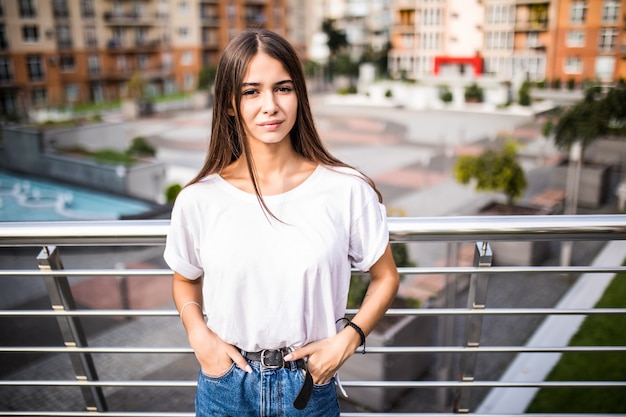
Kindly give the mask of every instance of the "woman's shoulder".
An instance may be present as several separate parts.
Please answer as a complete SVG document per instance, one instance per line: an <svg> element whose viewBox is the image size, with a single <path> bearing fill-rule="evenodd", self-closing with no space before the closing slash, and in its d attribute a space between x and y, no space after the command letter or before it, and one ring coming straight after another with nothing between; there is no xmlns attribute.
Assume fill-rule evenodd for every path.
<svg viewBox="0 0 626 417"><path fill-rule="evenodd" d="M194 183L186 185L180 192L177 197L177 199L195 199L202 195L206 195L207 191L215 187L219 181L219 176L216 174L211 174L207 176Z"/></svg>

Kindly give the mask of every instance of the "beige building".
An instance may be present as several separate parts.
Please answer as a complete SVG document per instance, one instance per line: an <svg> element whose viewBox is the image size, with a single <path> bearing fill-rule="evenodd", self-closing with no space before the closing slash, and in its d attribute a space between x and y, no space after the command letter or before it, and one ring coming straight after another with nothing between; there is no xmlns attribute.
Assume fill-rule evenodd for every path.
<svg viewBox="0 0 626 417"><path fill-rule="evenodd" d="M128 83L132 78L145 87L145 94L151 95L193 90L196 86L198 72L205 65L215 64L223 48L236 33L251 27L265 27L287 36L286 0L0 0L0 114L18 113L33 106L59 107L79 103L115 100L128 95Z"/></svg>
<svg viewBox="0 0 626 417"><path fill-rule="evenodd" d="M391 43L392 49L389 55L389 67L391 74L414 79L432 75L457 73L466 76L482 73L482 61L479 57L483 42L483 28L484 14L481 0L395 0L391 33Z"/></svg>

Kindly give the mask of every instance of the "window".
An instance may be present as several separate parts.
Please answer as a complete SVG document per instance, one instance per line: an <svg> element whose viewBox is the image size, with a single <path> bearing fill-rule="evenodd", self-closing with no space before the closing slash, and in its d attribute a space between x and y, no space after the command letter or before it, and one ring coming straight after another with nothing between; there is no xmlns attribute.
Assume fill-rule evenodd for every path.
<svg viewBox="0 0 626 417"><path fill-rule="evenodd" d="M603 28L600 30L599 41L599 50L602 52L612 52L615 48L616 41L617 37L617 29L613 28Z"/></svg>
<svg viewBox="0 0 626 417"><path fill-rule="evenodd" d="M0 57L0 84L5 83L9 83L13 82L13 73L12 68L11 61L9 57Z"/></svg>
<svg viewBox="0 0 626 417"><path fill-rule="evenodd" d="M526 47L530 49L531 48L535 48L539 46L539 40L538 33L536 32L529 32L527 36L526 43Z"/></svg>
<svg viewBox="0 0 626 417"><path fill-rule="evenodd" d="M138 68L141 69L147 69L149 65L149 56L145 54L140 54L137 56L137 60Z"/></svg>
<svg viewBox="0 0 626 417"><path fill-rule="evenodd" d="M75 66L74 56L70 55L61 55L59 59L59 66L61 71L64 72L69 72L74 70Z"/></svg>
<svg viewBox="0 0 626 417"><path fill-rule="evenodd" d="M571 3L570 14L570 22L573 24L582 24L585 22L587 7L586 1L574 1Z"/></svg>
<svg viewBox="0 0 626 417"><path fill-rule="evenodd" d="M27 25L22 27L22 37L24 42L37 42L39 39L39 30L38 26L34 25Z"/></svg>
<svg viewBox="0 0 626 417"><path fill-rule="evenodd" d="M614 24L618 22L619 12L620 6L620 2L616 0L604 0L602 8L602 23L607 24Z"/></svg>
<svg viewBox="0 0 626 417"><path fill-rule="evenodd" d="M98 75L100 72L100 63L99 56L97 55L89 55L88 58L87 62L88 66L88 71L89 75Z"/></svg>
<svg viewBox="0 0 626 417"><path fill-rule="evenodd" d="M97 47L97 41L95 28L92 26L88 26L84 27L84 35L85 43L88 48L93 48Z"/></svg>
<svg viewBox="0 0 626 417"><path fill-rule="evenodd" d="M513 32L507 31L488 31L485 35L485 50L512 50L513 48L514 36Z"/></svg>
<svg viewBox="0 0 626 417"><path fill-rule="evenodd" d="M46 89L42 88L38 88L31 90L31 101L32 105L37 106L45 106L47 102L47 93Z"/></svg>
<svg viewBox="0 0 626 417"><path fill-rule="evenodd" d="M27 56L26 63L27 61L27 68L30 81L42 81L45 77L42 57L38 55L34 55L32 56Z"/></svg>
<svg viewBox="0 0 626 417"><path fill-rule="evenodd" d="M182 53L181 60L181 65L186 66L192 65L193 63L193 57L191 52L187 51L186 51Z"/></svg>
<svg viewBox="0 0 626 417"><path fill-rule="evenodd" d="M9 49L8 40L7 38L5 25L1 24L0 25L0 51Z"/></svg>
<svg viewBox="0 0 626 417"><path fill-rule="evenodd" d="M565 58L564 72L567 74L578 74L582 73L582 61L580 57L576 56L571 56Z"/></svg>
<svg viewBox="0 0 626 417"><path fill-rule="evenodd" d="M79 91L78 85L76 84L69 84L64 87L65 93L65 98L67 102L72 103L78 101Z"/></svg>
<svg viewBox="0 0 626 417"><path fill-rule="evenodd" d="M428 9L423 9L422 14L422 25L427 26L436 26L441 25L442 10L439 8L435 9L431 8L426 8Z"/></svg>
<svg viewBox="0 0 626 417"><path fill-rule="evenodd" d="M56 33L57 45L58 49L72 49L72 40L71 36L70 27L66 25L60 25L56 27Z"/></svg>
<svg viewBox="0 0 626 417"><path fill-rule="evenodd" d="M189 4L185 1L181 1L179 4L179 10L180 14L187 14L189 10Z"/></svg>
<svg viewBox="0 0 626 417"><path fill-rule="evenodd" d="M66 0L53 0L53 14L55 18L68 18L70 14Z"/></svg>
<svg viewBox="0 0 626 417"><path fill-rule="evenodd" d="M4 10L2 2L2 0L0 0L0 17L3 17L4 15Z"/></svg>
<svg viewBox="0 0 626 417"><path fill-rule="evenodd" d="M515 23L515 5L497 4L487 6L486 18L486 22L491 24L510 23Z"/></svg>
<svg viewBox="0 0 626 417"><path fill-rule="evenodd" d="M609 81L613 80L615 67L615 57L611 56L600 56L596 57L595 66L595 74L597 78L603 81Z"/></svg>
<svg viewBox="0 0 626 417"><path fill-rule="evenodd" d="M190 73L186 73L184 76L184 89L186 90L190 90L194 88L195 84L195 80L194 75Z"/></svg>
<svg viewBox="0 0 626 417"><path fill-rule="evenodd" d="M582 30L572 30L567 32L566 39L566 46L571 47L583 47L585 44L585 32Z"/></svg>
<svg viewBox="0 0 626 417"><path fill-rule="evenodd" d="M119 71L124 72L128 69L127 60L125 55L118 55L116 59L116 66Z"/></svg>
<svg viewBox="0 0 626 417"><path fill-rule="evenodd" d="M189 29L186 27L180 27L178 30L179 35L184 38L188 36L189 32Z"/></svg>
<svg viewBox="0 0 626 417"><path fill-rule="evenodd" d="M19 13L21 18L35 18L36 16L35 0L19 0Z"/></svg>
<svg viewBox="0 0 626 417"><path fill-rule="evenodd" d="M94 5L93 0L81 0L80 4L81 16L84 18L93 18L95 15Z"/></svg>

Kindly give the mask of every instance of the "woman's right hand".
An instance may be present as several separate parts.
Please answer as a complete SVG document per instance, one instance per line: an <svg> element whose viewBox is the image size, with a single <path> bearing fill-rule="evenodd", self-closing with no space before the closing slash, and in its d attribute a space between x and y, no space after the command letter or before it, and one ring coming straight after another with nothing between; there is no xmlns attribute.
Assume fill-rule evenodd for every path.
<svg viewBox="0 0 626 417"><path fill-rule="evenodd" d="M233 362L240 368L251 374L252 370L246 359L241 354L237 348L225 342L217 335L206 326L203 328L197 328L189 332L189 341L192 348L204 374L211 376L220 376L227 372Z"/></svg>

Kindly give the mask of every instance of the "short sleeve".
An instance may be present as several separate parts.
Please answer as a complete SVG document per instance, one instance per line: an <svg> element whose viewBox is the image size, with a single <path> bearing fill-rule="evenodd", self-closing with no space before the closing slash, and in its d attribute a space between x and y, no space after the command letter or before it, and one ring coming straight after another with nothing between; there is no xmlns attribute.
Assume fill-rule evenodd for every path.
<svg viewBox="0 0 626 417"><path fill-rule="evenodd" d="M189 200L185 199L184 189L177 198L172 211L170 225L166 239L166 243L163 258L171 269L189 279L196 279L201 276L203 272L198 255L198 248L197 237L192 232L193 217L189 213L188 206Z"/></svg>
<svg viewBox="0 0 626 417"><path fill-rule="evenodd" d="M387 218L385 206L376 199L367 201L361 206L360 216L356 217L351 226L349 255L352 263L355 267L362 271L368 271L378 260L384 253L389 242L389 234L387 222Z"/></svg>

